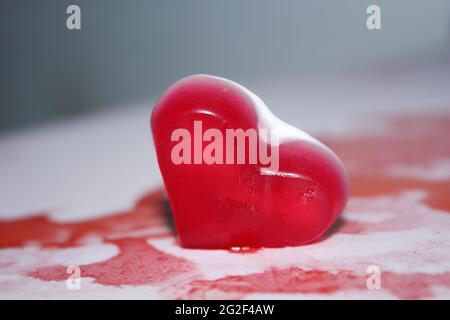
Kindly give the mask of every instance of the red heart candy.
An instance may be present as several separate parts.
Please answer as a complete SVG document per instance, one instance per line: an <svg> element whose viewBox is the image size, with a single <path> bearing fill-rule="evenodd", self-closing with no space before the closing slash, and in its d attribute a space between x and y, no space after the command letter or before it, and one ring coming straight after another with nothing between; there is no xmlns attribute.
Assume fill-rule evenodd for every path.
<svg viewBox="0 0 450 320"><path fill-rule="evenodd" d="M173 213L178 236L182 246L194 248L267 247L278 247L300 245L316 240L331 226L344 209L349 193L348 177L343 164L333 152L321 143L300 130L285 123L275 117L257 96L245 88L229 80L209 75L195 75L180 80L171 86L156 103L152 113L151 126L159 164ZM239 140L232 135L247 133L246 140ZM266 149L266 154L259 154Z"/></svg>

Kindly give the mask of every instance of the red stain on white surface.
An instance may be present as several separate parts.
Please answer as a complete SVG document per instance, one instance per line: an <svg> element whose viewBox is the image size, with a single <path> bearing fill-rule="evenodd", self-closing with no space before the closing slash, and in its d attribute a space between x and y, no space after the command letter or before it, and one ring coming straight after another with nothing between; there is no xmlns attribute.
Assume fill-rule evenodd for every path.
<svg viewBox="0 0 450 320"><path fill-rule="evenodd" d="M133 285L158 284L169 280L173 280L178 276L195 272L195 268L194 264L182 258L167 254L157 249L150 245L143 239L122 239L111 242L118 246L120 253L113 257L102 262L85 265L80 266L81 276L95 279L96 283L113 286ZM66 266L53 266L49 267L42 267L27 274L30 276L45 281L63 281L67 279Z"/></svg>
<svg viewBox="0 0 450 320"><path fill-rule="evenodd" d="M196 280L191 283L186 298L195 299L203 299L214 298L218 291L222 293L222 297L233 299L243 298L246 294L271 293L296 294L328 294L344 290L367 290L367 275L360 275L347 271L342 271L335 274L320 270L304 270L294 267L283 269L271 269L261 273L230 276L214 280ZM417 273L404 275L390 272L384 272L381 279L382 290L386 290L397 297L403 299L432 298L432 286L440 285L450 288L450 272L439 274L433 274Z"/></svg>
<svg viewBox="0 0 450 320"><path fill-rule="evenodd" d="M430 165L437 159L450 159L450 153L450 114L429 115L425 114L411 116L402 116L386 119L386 127L381 128L379 133L374 134L361 132L350 137L322 137L324 142L339 154L346 166L350 172L359 172L385 174L384 169L391 165L405 164L412 165Z"/></svg>
<svg viewBox="0 0 450 320"><path fill-rule="evenodd" d="M431 208L450 212L450 180L434 181L428 181L407 177L396 177L388 174L387 170L393 166L404 165L409 166L413 165L426 167L432 165L437 159L450 159L450 115L446 114L436 115L425 115L420 115L388 119L387 129L381 134L370 135L362 133L351 137L339 138L324 137L322 140L328 145L339 155L349 171L351 184L351 192L352 196L368 197L397 194L407 190L421 190L426 191L428 195L425 201Z"/></svg>
<svg viewBox="0 0 450 320"><path fill-rule="evenodd" d="M144 230L154 227L167 227L169 218L165 212L165 197L162 189L154 192L150 193L139 199L133 208L127 211L113 214L113 215L80 222L64 223L55 222L50 220L47 215L43 214L16 220L0 222L0 248L16 247L20 247L30 243L36 243L44 247L57 247L62 248L80 245L87 237L96 236L106 240L118 234L129 232ZM160 236L164 236L168 237L173 236L173 231L168 231L153 235L155 237Z"/></svg>
<svg viewBox="0 0 450 320"><path fill-rule="evenodd" d="M318 269L306 270L296 267L269 269L263 272L243 275L232 275L213 280L203 279L194 262L159 250L146 241L152 238L164 238L173 239L175 235L168 216L164 192L160 189L138 200L133 208L113 215L80 222L62 223L52 221L44 214L21 219L0 222L0 249L21 248L31 244L36 244L44 248L67 248L80 246L93 236L104 242L116 245L119 250L117 255L104 261L80 266L82 277L91 277L98 284L112 286L157 284L163 292L177 283L177 291L172 293L173 298L242 298L251 293L329 294L350 290L366 290L367 275L344 270L333 273ZM426 116L394 119L392 130L383 135L369 136L360 135L343 139L322 139L338 153L348 168L351 178L352 195L369 199L378 196L395 196L405 191L419 190L427 193L424 204L434 209L450 212L450 180L427 181L409 177L391 177L386 170L390 165L427 165L438 159L450 159L450 116ZM401 299L432 298L434 286L442 286L450 289L450 272L401 274L385 270L382 274L382 289ZM333 233L359 236L372 232L412 229L421 224L416 215L392 210L394 216L383 222L356 221L343 217L327 234ZM67 279L66 266L58 265L47 267L37 267L24 273L29 277L45 281L63 281ZM237 254L259 254L258 250L229 250ZM9 262L1 262L0 268L11 266ZM363 204L357 211L371 210ZM158 232L145 233L150 229ZM178 284L176 279L183 279Z"/></svg>

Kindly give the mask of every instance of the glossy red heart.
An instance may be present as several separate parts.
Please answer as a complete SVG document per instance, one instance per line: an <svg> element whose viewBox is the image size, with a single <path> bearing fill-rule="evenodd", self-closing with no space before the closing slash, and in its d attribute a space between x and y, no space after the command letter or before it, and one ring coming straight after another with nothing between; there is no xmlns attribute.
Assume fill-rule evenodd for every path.
<svg viewBox="0 0 450 320"><path fill-rule="evenodd" d="M178 236L182 246L196 248L265 247L278 247L300 245L316 240L331 226L344 209L349 193L348 178L343 164L331 150L302 131L287 124L275 117L257 96L245 88L233 82L219 77L204 75L195 75L180 80L171 86L156 103L152 113L151 126L159 164L173 213ZM227 148L226 141L227 129L242 129L245 133L249 129L258 132L259 151L266 147L270 155L278 154L278 166L275 171L260 159L250 162L250 138L246 139L245 150L238 150L240 145L235 139L235 145ZM194 138L199 131L193 128L201 122L202 134L212 128L216 134L223 134L223 153L229 152L234 163L227 163L225 154L218 153L218 149L210 153L206 150L214 140L221 141L217 135L200 141ZM223 158L222 162L206 163L207 154ZM176 133L178 128L192 136L190 141ZM270 140L259 132L266 130L279 140ZM243 152L247 152L244 163L238 163L237 158ZM177 151L179 156L192 161L180 163L180 159L173 161ZM191 150L179 147L182 140L184 147L190 146Z"/></svg>

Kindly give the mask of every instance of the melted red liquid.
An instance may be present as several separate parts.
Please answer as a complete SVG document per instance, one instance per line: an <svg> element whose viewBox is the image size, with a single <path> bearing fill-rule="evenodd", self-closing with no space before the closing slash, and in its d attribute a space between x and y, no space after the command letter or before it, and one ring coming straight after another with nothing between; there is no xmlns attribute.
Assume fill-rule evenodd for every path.
<svg viewBox="0 0 450 320"><path fill-rule="evenodd" d="M341 157L349 171L352 196L361 196L365 197L396 194L409 190L420 190L428 192L426 202L430 207L448 212L450 212L449 181L424 181L419 179L404 177L393 177L386 172L389 167L401 165L414 166L430 166L438 159L450 159L450 118L449 114L437 115L421 115L397 118L392 119L387 129L383 134L369 135L360 135L338 139L326 137L322 139Z"/></svg>
<svg viewBox="0 0 450 320"><path fill-rule="evenodd" d="M166 211L166 199L164 191L160 190L149 194L139 199L134 207L128 211L115 213L112 215L82 222L68 223L61 223L50 221L47 215L41 214L28 218L0 222L0 248L15 247L20 247L30 243L36 243L44 247L59 247L63 248L82 244L82 240L93 235L101 238L107 240L117 234L148 229L149 227L166 226L171 223ZM173 236L173 232L166 232L161 234L152 235L152 237ZM61 239L61 234L65 234L68 236Z"/></svg>
<svg viewBox="0 0 450 320"><path fill-rule="evenodd" d="M343 271L334 274L320 270L305 270L295 267L280 269L274 268L261 273L229 276L215 280L204 280L193 263L185 259L165 253L148 244L146 240L152 237L174 237L174 231L132 237L119 235L126 232L144 230L154 226L171 226L163 191L153 192L138 200L135 206L129 210L106 217L75 223L58 223L51 221L43 214L17 220L0 222L0 248L22 247L32 242L43 247L68 248L81 245L86 237L94 235L99 237L105 242L117 245L120 254L101 262L80 266L83 277L91 277L98 283L110 286L156 284L170 283L170 287L178 283L177 290L170 297L189 298L221 297L240 298L249 293L331 293L349 289L366 290L366 275ZM450 116L418 117L394 120L395 129L382 136L361 136L339 140L326 139L349 165L353 195L368 197L394 194L413 189L427 192L426 206L450 212L450 206L448 198L450 181L425 181L409 178L392 178L383 169L393 164L427 165L436 159L450 157ZM432 297L431 286L438 285L450 288L450 272L434 274L417 273L401 274L385 271L382 278L382 287L398 298L423 298ZM373 225L343 219L330 232L358 234L368 231L389 230L390 225L379 225L374 229ZM51 266L28 271L26 275L45 281L63 281L67 280L66 266ZM61 239L61 233L68 235ZM161 288L167 291L168 286Z"/></svg>
<svg viewBox="0 0 450 320"><path fill-rule="evenodd" d="M226 292L226 298L242 298L245 294L258 293L277 293L294 294L298 293L309 294L332 293L342 290L367 290L367 274L360 275L344 271L334 274L320 270L304 270L295 267L283 269L272 269L264 272L241 276L242 275L230 276L211 281L207 280L196 280L191 283L187 298L194 299L209 299L214 298L214 291ZM432 275L417 273L405 275L384 271L382 279L382 288L399 298L408 299L426 298L432 295L431 286L440 285L450 287L450 272Z"/></svg>
<svg viewBox="0 0 450 320"><path fill-rule="evenodd" d="M115 286L126 285L134 285L157 284L169 280L173 280L179 276L188 273L194 272L195 268L192 263L184 259L170 255L158 250L150 245L143 239L122 239L109 242L118 245L120 253L110 259L97 263L80 266L83 277L87 277L94 278L96 283ZM59 280L60 281L66 280L68 276L66 272L67 266L54 266L48 267L40 268L29 273L28 275L45 281Z"/></svg>

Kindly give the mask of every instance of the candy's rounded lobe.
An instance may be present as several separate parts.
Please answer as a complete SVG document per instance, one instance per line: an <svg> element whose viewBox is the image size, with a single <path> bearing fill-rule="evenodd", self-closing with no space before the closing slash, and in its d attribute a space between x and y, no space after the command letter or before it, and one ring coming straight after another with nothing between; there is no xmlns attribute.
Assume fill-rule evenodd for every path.
<svg viewBox="0 0 450 320"><path fill-rule="evenodd" d="M156 103L152 113L151 126L159 164L173 213L179 240L182 246L191 248L278 247L302 245L316 240L329 228L342 212L348 199L349 189L347 173L342 163L333 152L317 140L298 129L283 122L274 116L260 99L247 89L229 80L209 75L195 75L180 80L171 86ZM203 133L212 128L226 137L227 129L255 130L259 132L267 129L275 138L271 140L265 135L257 135L258 149L265 148L278 154L278 165L275 170L259 159L255 162L249 162L250 142L246 144L246 155L244 163L226 163L226 154L222 155L223 163L208 164L202 156L213 138L196 145L193 137L190 142L191 150L190 163L174 163L173 152L180 140L173 139L173 132L180 128L195 137L195 123L200 124ZM226 139L223 138L224 152L231 150L226 148ZM234 145L235 159L239 150ZM198 164L194 163L196 153Z"/></svg>

